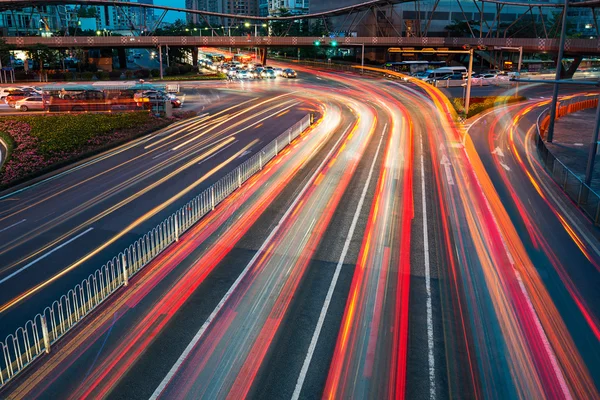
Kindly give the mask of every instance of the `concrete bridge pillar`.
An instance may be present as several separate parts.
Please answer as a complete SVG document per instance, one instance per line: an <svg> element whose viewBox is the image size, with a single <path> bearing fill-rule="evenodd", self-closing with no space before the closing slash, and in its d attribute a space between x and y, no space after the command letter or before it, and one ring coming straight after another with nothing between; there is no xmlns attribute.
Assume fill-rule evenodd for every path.
<svg viewBox="0 0 600 400"><path fill-rule="evenodd" d="M193 47L192 50L192 64L195 68L196 67L198 66L198 47Z"/></svg>
<svg viewBox="0 0 600 400"><path fill-rule="evenodd" d="M569 67L568 69L561 69L561 79L571 79L579 66L583 58L583 56L575 56L573 61Z"/></svg>
<svg viewBox="0 0 600 400"><path fill-rule="evenodd" d="M263 66L266 65L267 61L267 48L265 47L259 47L258 50L260 61Z"/></svg>
<svg viewBox="0 0 600 400"><path fill-rule="evenodd" d="M119 47L118 49L117 47L117 52L119 64L119 68L122 69L126 69L127 67L127 62L126 49L123 47Z"/></svg>

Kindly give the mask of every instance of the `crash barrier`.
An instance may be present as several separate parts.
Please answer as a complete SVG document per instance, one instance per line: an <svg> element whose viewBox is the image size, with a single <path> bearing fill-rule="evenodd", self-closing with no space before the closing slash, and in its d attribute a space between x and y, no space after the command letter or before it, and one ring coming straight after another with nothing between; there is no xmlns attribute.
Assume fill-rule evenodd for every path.
<svg viewBox="0 0 600 400"><path fill-rule="evenodd" d="M130 279L169 246L180 239L182 234L207 214L252 176L311 125L312 116L308 114L249 159L191 200L96 271L30 320L0 343L0 389L41 355L50 352L52 345L122 286L127 286Z"/></svg>
<svg viewBox="0 0 600 400"><path fill-rule="evenodd" d="M549 108L543 111L538 117L536 127L535 143L542 163L552 178L581 210L588 215L595 225L600 225L600 195L596 192L556 157L552 153L547 147L544 139L549 123ZM575 112L588 108L592 108L598 106L598 97L592 97L578 96L573 98L561 101L557 106L557 115L563 116L571 112Z"/></svg>

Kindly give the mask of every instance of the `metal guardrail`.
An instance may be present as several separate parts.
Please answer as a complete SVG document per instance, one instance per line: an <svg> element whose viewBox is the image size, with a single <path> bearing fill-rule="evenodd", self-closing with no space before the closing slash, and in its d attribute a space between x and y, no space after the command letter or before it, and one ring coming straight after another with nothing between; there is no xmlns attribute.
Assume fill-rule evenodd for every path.
<svg viewBox="0 0 600 400"><path fill-rule="evenodd" d="M8 335L4 342L0 342L0 389L22 371L43 353L49 353L52 345L119 288L128 285L129 279L149 263L170 245L177 241L182 234L208 213L252 176L311 125L311 116L308 114L249 159L191 200L177 211L85 279L32 319L28 321L13 334Z"/></svg>
<svg viewBox="0 0 600 400"><path fill-rule="evenodd" d="M543 121L549 112L549 107L538 116L536 123L536 130L535 141L539 156L543 164L552 178L585 214L589 216L595 225L600 224L600 195L589 186L554 155L547 147L543 139L544 127L545 123ZM591 97L583 97L580 96L565 100L560 101L559 108L566 107L582 101L589 101Z"/></svg>

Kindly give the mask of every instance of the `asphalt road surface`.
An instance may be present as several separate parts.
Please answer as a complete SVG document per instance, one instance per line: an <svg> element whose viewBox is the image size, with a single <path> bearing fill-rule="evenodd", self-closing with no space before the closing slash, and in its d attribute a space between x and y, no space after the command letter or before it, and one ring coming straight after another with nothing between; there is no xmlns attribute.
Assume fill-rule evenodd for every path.
<svg viewBox="0 0 600 400"><path fill-rule="evenodd" d="M236 122L270 124L274 136L311 109L321 115L312 127L180 239L53 347L51 351L4 388L0 397L23 398L338 398L598 398L598 241L595 233L550 184L535 163L535 151L530 144L531 120L517 113L534 114L534 104L510 106L469 123L468 132L455 124L448 100L432 86L407 84L349 74L301 69L297 80L220 83L230 97L244 94L247 104L227 98L208 113L168 133L160 133L107 158L66 175L64 182L51 181L18 194L19 204L4 205L14 217L5 252L21 263L46 253L31 254L49 242L51 247L84 232L79 245L61 248L47 257L60 265L42 261L15 275L1 317L14 321L31 312L55 291L108 251L108 246L54 281L51 277L113 238L122 247L144 230L136 227L120 236L123 228L158 204L169 210L171 197L204 173L200 159L178 176L162 180L172 171L224 143L227 134L241 141L203 168L216 168L229 156L258 140L267 141L262 130L241 128ZM205 132L224 119L232 127ZM75 211L92 199L99 201L80 213ZM130 208L111 209L132 197ZM3 277L18 270L18 265L5 268ZM151 174L164 156L164 170ZM64 190L63 203L51 199ZM501 161L497 147L512 161ZM154 225L159 214L143 219ZM40 290L19 298L41 284Z"/></svg>

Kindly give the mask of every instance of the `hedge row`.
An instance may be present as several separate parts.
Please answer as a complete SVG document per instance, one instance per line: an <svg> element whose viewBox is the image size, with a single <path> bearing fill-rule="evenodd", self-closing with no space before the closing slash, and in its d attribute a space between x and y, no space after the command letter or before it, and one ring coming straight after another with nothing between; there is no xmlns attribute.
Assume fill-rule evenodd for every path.
<svg viewBox="0 0 600 400"><path fill-rule="evenodd" d="M472 97L470 100L469 110L467 118L469 118L486 110L502 104L514 103L526 100L526 97L522 96L514 97L516 96L492 96L488 97ZM458 113L464 113L464 103L463 98L452 98L451 101L454 107Z"/></svg>
<svg viewBox="0 0 600 400"><path fill-rule="evenodd" d="M135 112L131 113L99 114L71 114L28 116L12 116L0 117L0 135L7 136L13 146L11 154L0 171L0 187L7 187L97 152L101 150L162 127L172 122L168 119L158 119L146 112Z"/></svg>

